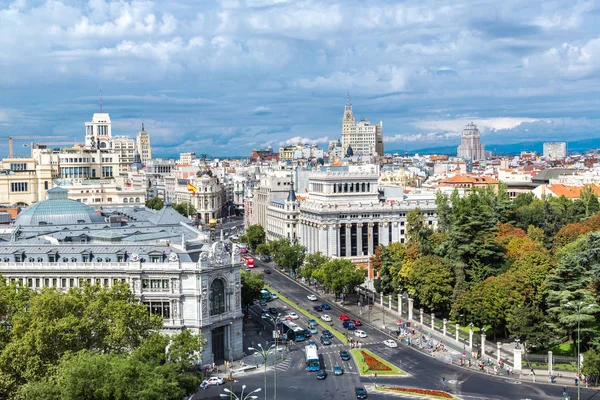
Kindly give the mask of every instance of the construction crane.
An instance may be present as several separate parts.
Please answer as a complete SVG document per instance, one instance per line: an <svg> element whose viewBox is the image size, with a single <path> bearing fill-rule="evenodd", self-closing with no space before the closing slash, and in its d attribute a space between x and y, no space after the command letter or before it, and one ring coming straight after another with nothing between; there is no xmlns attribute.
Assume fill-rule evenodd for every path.
<svg viewBox="0 0 600 400"><path fill-rule="evenodd" d="M64 139L68 139L68 137L66 136L18 136L12 137L13 136L9 137L0 137L0 140L8 140L9 146L9 158L12 158L14 153L13 152L13 140L45 140Z"/></svg>

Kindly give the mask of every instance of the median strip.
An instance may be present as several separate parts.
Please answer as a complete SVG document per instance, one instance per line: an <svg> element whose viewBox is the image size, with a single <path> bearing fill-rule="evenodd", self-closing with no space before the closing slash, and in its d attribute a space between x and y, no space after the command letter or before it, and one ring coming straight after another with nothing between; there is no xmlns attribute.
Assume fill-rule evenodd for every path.
<svg viewBox="0 0 600 400"><path fill-rule="evenodd" d="M358 367L361 376L372 376L372 374L390 376L405 376L408 374L399 368L380 357L371 351L364 348L350 350Z"/></svg>
<svg viewBox="0 0 600 400"><path fill-rule="evenodd" d="M331 325L327 325L327 323L321 320L319 316L316 316L305 310L269 286L265 284L265 288L271 292L277 294L278 298L307 317L315 320L321 326L331 331L333 335L337 338L344 344L348 344L348 340L345 334L340 332L334 327L332 322Z"/></svg>
<svg viewBox="0 0 600 400"><path fill-rule="evenodd" d="M393 393L397 394L401 396L408 396L412 398L417 397L421 397L431 399L451 399L460 400L460 398L453 395L447 392L436 390L416 388L410 388L390 386L377 386L370 389L383 392Z"/></svg>

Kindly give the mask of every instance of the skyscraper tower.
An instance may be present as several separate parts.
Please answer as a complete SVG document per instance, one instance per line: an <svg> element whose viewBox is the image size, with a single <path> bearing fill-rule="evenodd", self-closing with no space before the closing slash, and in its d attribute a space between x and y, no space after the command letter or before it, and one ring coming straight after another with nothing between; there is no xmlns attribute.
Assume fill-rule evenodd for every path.
<svg viewBox="0 0 600 400"><path fill-rule="evenodd" d="M351 147L353 155L383 155L384 148L383 144L382 121L378 124L372 125L369 120L363 119L356 123L355 120L349 94L348 93L342 123L342 147L344 155L348 153L348 148Z"/></svg>
<svg viewBox="0 0 600 400"><path fill-rule="evenodd" d="M485 159L485 146L480 143L480 132L475 124L471 122L472 123L467 124L463 130L461 139L461 143L458 147L457 152L457 157L474 161L483 160Z"/></svg>
<svg viewBox="0 0 600 400"><path fill-rule="evenodd" d="M142 129L138 134L136 139L136 143L137 151L141 158L141 162L145 165L147 161L152 159L152 152L150 144L150 138L148 133L144 129L144 125L142 122Z"/></svg>

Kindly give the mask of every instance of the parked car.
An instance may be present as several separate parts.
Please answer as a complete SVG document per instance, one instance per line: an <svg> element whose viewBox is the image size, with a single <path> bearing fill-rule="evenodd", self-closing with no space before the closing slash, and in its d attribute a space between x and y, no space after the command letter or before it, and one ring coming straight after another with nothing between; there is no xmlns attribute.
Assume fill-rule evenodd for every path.
<svg viewBox="0 0 600 400"><path fill-rule="evenodd" d="M362 324L360 320L354 320L352 321L355 326L362 326Z"/></svg>
<svg viewBox="0 0 600 400"><path fill-rule="evenodd" d="M265 269L264 272L266 274L271 274L271 270L269 269Z"/></svg>
<svg viewBox="0 0 600 400"><path fill-rule="evenodd" d="M266 306L267 304L265 300L261 299L259 302L260 306Z"/></svg>
<svg viewBox="0 0 600 400"><path fill-rule="evenodd" d="M206 380L207 384L210 386L215 386L224 384L225 382L224 378L218 377L210 377L210 378Z"/></svg>
<svg viewBox="0 0 600 400"><path fill-rule="evenodd" d="M243 247L241 248L240 249L240 253L242 254L246 254L248 253L248 249Z"/></svg>
<svg viewBox="0 0 600 400"><path fill-rule="evenodd" d="M313 309L318 312L320 312L324 310L320 307L322 306L316 305L318 306L314 306Z"/></svg>
<svg viewBox="0 0 600 400"><path fill-rule="evenodd" d="M343 323L343 327L348 330L355 330L356 328L354 324L350 321L344 321Z"/></svg>
<svg viewBox="0 0 600 400"><path fill-rule="evenodd" d="M275 293L271 293L271 298L274 299L279 299L278 295Z"/></svg>
<svg viewBox="0 0 600 400"><path fill-rule="evenodd" d="M322 380L326 379L327 375L327 373L324 369L320 369L317 373L317 378L318 380Z"/></svg>
<svg viewBox="0 0 600 400"><path fill-rule="evenodd" d="M271 261L271 257L268 255L262 255L260 258L261 261L265 262L269 262Z"/></svg>
<svg viewBox="0 0 600 400"><path fill-rule="evenodd" d="M307 322L308 325L312 327L314 327L318 325L317 321L316 321L313 319L308 319Z"/></svg>
<svg viewBox="0 0 600 400"><path fill-rule="evenodd" d="M282 317L282 320L287 321L292 321L292 317L289 315L284 315L286 316Z"/></svg>
<svg viewBox="0 0 600 400"><path fill-rule="evenodd" d="M325 310L329 310L332 308L326 303L325 303L321 305L322 309Z"/></svg>
<svg viewBox="0 0 600 400"><path fill-rule="evenodd" d="M393 340L389 339L390 340L385 340L383 343L388 347L392 348L396 348L397 347L397 343Z"/></svg>
<svg viewBox="0 0 600 400"><path fill-rule="evenodd" d="M321 319L326 322L331 322L332 320L330 316L326 314L325 314L321 316Z"/></svg>
<svg viewBox="0 0 600 400"><path fill-rule="evenodd" d="M356 398L361 400L363 399L367 399L368 396L367 393L366 389L362 387L357 387L356 386L355 391Z"/></svg>
<svg viewBox="0 0 600 400"><path fill-rule="evenodd" d="M339 319L342 321L349 321L350 319L348 315L344 313L339 316Z"/></svg>
<svg viewBox="0 0 600 400"><path fill-rule="evenodd" d="M331 340L330 338L325 336L321 336L320 338L320 342L324 345L331 345Z"/></svg>
<svg viewBox="0 0 600 400"><path fill-rule="evenodd" d="M366 338L367 336L367 335L364 331L360 330L356 330L354 333L354 335L360 338Z"/></svg>
<svg viewBox="0 0 600 400"><path fill-rule="evenodd" d="M271 315L276 315L278 312L277 308L273 307L270 307L268 310Z"/></svg>
<svg viewBox="0 0 600 400"><path fill-rule="evenodd" d="M333 339L333 334L328 330L323 330L322 333L322 335L331 339L332 337Z"/></svg>
<svg viewBox="0 0 600 400"><path fill-rule="evenodd" d="M294 312L290 312L289 315L293 320L299 319L299 316Z"/></svg>
<svg viewBox="0 0 600 400"><path fill-rule="evenodd" d="M317 296L313 294L309 295L307 297L308 300L315 301L317 300Z"/></svg>
<svg viewBox="0 0 600 400"><path fill-rule="evenodd" d="M338 364L336 363L333 368L334 375L337 376L343 375L344 371L342 367Z"/></svg>
<svg viewBox="0 0 600 400"><path fill-rule="evenodd" d="M348 351L344 350L343 350L339 352L341 360L343 361L347 361L350 360L350 353Z"/></svg>

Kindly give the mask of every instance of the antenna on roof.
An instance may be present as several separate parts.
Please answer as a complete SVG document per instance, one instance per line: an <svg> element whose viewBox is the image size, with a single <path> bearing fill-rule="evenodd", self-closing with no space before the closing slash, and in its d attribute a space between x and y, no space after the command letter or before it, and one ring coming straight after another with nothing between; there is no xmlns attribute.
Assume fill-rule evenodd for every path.
<svg viewBox="0 0 600 400"><path fill-rule="evenodd" d="M346 106L351 106L352 104L351 105L351 100L350 95L348 90L347 95Z"/></svg>
<svg viewBox="0 0 600 400"><path fill-rule="evenodd" d="M99 90L100 98L100 110L102 113L102 90L101 86Z"/></svg>

